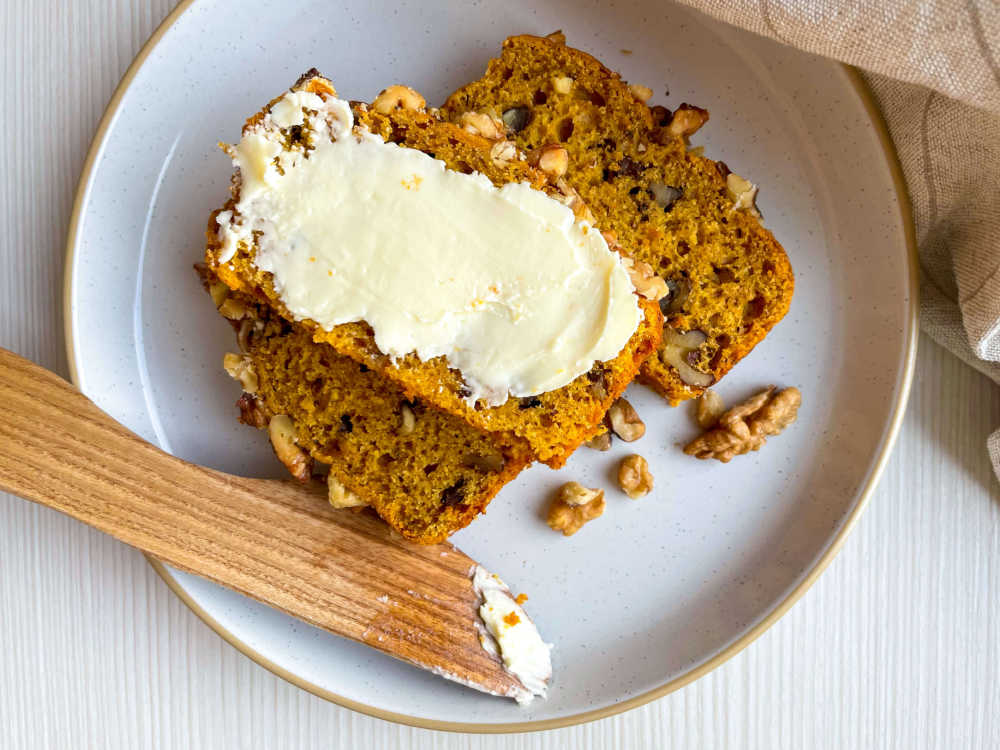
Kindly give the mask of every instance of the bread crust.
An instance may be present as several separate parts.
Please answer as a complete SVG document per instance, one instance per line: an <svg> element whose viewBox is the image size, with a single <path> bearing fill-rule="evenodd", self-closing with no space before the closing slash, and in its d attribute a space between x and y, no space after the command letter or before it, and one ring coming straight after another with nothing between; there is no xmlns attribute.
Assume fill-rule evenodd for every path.
<svg viewBox="0 0 1000 750"><path fill-rule="evenodd" d="M666 325L677 332L701 331L705 340L696 350L668 351L670 337L665 335L657 355L644 362L639 378L673 403L701 395L705 387L719 380L758 344L787 312L795 287L790 260L781 245L751 212L736 209L727 187L728 167L688 148L686 137L670 127L674 113L643 100L650 90L633 86L585 52L566 46L561 35L542 37L523 35L506 39L499 57L490 61L484 76L452 93L440 112L454 122L470 111L484 112L524 126L510 134L520 148L530 152L550 143L561 143L570 154L566 179L580 194L603 229L614 231L627 251L662 275L673 292L663 304ZM691 367L704 374L701 385L688 382L668 360L679 355ZM709 116L703 109L680 105L698 126Z"/></svg>
<svg viewBox="0 0 1000 750"><path fill-rule="evenodd" d="M443 356L426 362L411 354L393 361L378 350L371 328L364 322L343 324L328 331L309 320L299 321L304 329L311 331L316 342L330 345L336 351L370 368L397 384L407 396L459 417L476 428L495 434L511 451L526 460L539 460L554 468L561 467L576 448L602 430L601 421L610 406L635 377L642 363L655 352L662 332L662 315L657 303L639 297L643 320L620 354L613 360L596 364L593 369L562 388L527 399L512 398L500 406L471 405L466 402L467 391L459 373L449 367ZM434 155L452 169L479 172L498 185L513 181L526 182L553 195L562 195L562 190L526 159L495 160L497 142L450 122L444 122L429 112L399 108L383 112L362 104L353 105L356 121L384 139ZM252 249L244 248L228 263L219 263L221 245L214 213L207 223L205 262L226 285L272 307L288 321L295 321L274 290L269 274L257 270L252 262ZM333 87L327 80L316 76L300 80L298 86L322 95L332 95ZM247 120L247 128L255 124L267 113L268 107ZM231 211L236 202L236 195L223 208Z"/></svg>

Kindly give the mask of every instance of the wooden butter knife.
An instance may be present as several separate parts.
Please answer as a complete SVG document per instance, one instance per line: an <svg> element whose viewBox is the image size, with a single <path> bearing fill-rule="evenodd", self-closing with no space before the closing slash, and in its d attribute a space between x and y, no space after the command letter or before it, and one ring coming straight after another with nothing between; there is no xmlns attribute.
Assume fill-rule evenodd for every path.
<svg viewBox="0 0 1000 750"><path fill-rule="evenodd" d="M369 512L336 511L327 504L324 485L237 477L179 460L146 442L109 417L77 389L54 374L6 350L0 349L0 488L68 514L179 569L204 577L330 632L367 645L399 659L486 692L513 697L525 689L480 643L477 611L481 601L469 578L477 563L450 544L419 546L405 541Z"/></svg>

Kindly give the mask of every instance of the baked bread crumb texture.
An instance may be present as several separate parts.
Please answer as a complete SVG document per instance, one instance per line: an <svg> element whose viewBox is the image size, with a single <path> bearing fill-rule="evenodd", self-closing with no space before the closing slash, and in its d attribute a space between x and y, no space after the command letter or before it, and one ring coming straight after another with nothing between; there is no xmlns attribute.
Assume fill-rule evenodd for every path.
<svg viewBox="0 0 1000 750"><path fill-rule="evenodd" d="M474 111L496 116L509 125L517 146L529 152L551 143L562 144L569 156L565 179L578 191L602 230L614 232L628 253L649 265L666 281L671 293L661 301L667 325L657 354L642 365L641 379L673 403L694 397L722 377L757 344L788 310L795 282L785 251L761 222L746 194L750 189L724 165L688 148L687 138L709 118L706 111L682 103L676 112L649 105L650 89L628 84L590 55L567 46L561 33L548 37L518 36L505 40L500 56L490 61L483 77L452 93L441 111L451 121L461 121L463 113Z"/></svg>
<svg viewBox="0 0 1000 750"><path fill-rule="evenodd" d="M651 90L627 83L588 54L568 47L560 33L546 37L510 37L481 78L454 92L440 109L428 108L421 94L405 86L388 87L371 105L351 103L356 121L389 142L428 153L459 173L480 172L496 185L522 181L559 199L603 232L611 247L627 256L644 318L621 353L560 389L495 405L469 404L461 376L443 357L423 362L414 355L392 361L377 349L372 331L363 321L325 329L309 320L297 320L282 303L268 274L254 267L254 248L242 243L233 259L223 263L215 216L239 200L239 178L234 178L231 199L209 219L205 259L198 270L219 312L233 323L239 351L226 354L225 368L245 389L239 404L241 421L267 431L280 458L297 478L328 477L332 502L339 507L371 507L406 539L434 544L471 522L506 483L534 460L558 469L581 443L608 436L608 412L636 376L674 404L702 393L754 347L788 310L794 281L787 255L762 223L753 203L756 187L689 147L688 137L709 118L706 111L684 104L675 112L647 104ZM326 96L336 95L331 83L312 69L292 87ZM564 534L582 526L581 507L598 516L597 503L567 506ZM285 148L308 148L310 133L299 127L289 133ZM628 403L617 403L618 434L642 421L626 423ZM263 119L277 98L247 121L247 129Z"/></svg>

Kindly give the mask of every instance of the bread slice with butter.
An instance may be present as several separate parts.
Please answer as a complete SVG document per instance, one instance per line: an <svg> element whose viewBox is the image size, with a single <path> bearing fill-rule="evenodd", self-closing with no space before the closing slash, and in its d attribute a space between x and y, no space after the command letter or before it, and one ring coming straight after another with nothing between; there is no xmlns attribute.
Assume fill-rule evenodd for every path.
<svg viewBox="0 0 1000 750"><path fill-rule="evenodd" d="M239 353L226 354L229 373L241 382L245 392L238 402L243 423L269 432L273 418L287 419L295 449L329 468L330 501L339 507L370 505L392 528L411 541L423 544L439 543L480 515L497 492L529 463L525 458L459 418L407 397L401 388L364 365L335 351L329 344L314 342L312 333L299 323L289 323L268 305L240 292L229 292L203 268L203 280L223 313L238 332ZM299 453L302 479L311 475L311 468Z"/></svg>
<svg viewBox="0 0 1000 750"><path fill-rule="evenodd" d="M641 363L655 351L662 331L662 315L656 302L635 294L636 325L615 355L594 362L564 385L526 397L513 397L493 406L488 398L470 400L469 382L443 355L422 359L412 352L389 356L377 344L378 333L365 319L325 326L290 309L276 285L276 273L258 268L262 241L260 232L246 233L236 242L220 233L220 227L235 222L247 176L234 178L233 198L211 218L207 232L206 264L228 287L274 309L283 318L310 332L315 340L392 381L406 397L458 417L471 426L490 433L518 460L539 460L558 468L577 446L600 432L603 415L636 374ZM579 209L579 201L573 192L553 184L506 141L490 139L441 120L425 110L422 97L405 87L392 87L370 107L354 103L350 109L355 125L389 143L420 151L444 162L448 172L479 175L493 185L509 187L525 183ZM250 144L255 149L252 169L268 172L273 164L283 177L316 148L315 133L291 117L287 97L279 97L248 121L243 136L274 120L291 125L281 128L281 143ZM596 318L612 316L607 288L601 287L593 300L585 295L552 298L568 309L596 310ZM311 71L292 88L327 101L337 95L330 82ZM322 258L317 259L316 273L334 276L345 268L322 267ZM443 267L430 269L444 283L456 270ZM384 276L393 269L377 268L370 276L395 283L400 279ZM307 115L319 100L299 98ZM518 280L530 284L534 270L527 266ZM366 264L366 256L359 251L350 263ZM421 190L418 176L403 187ZM490 304L491 289L483 291L483 304ZM293 160L282 162L283 155L292 154ZM254 186L266 183L267 174ZM455 266L462 266L460 253Z"/></svg>
<svg viewBox="0 0 1000 750"><path fill-rule="evenodd" d="M652 267L667 283L672 293L660 301L667 322L658 355L644 362L640 377L673 403L696 396L717 381L758 344L788 310L795 285L787 253L762 223L753 203L756 187L729 171L728 167L688 148L687 137L709 118L706 111L682 103L675 113L661 106L648 106L651 90L629 84L590 55L565 45L565 37L558 32L548 37L514 36L504 41L500 56L490 61L484 76L452 93L440 112L448 119L461 124L471 116L499 118L507 127L508 135L522 150L537 153L549 144L560 143L569 154L565 178L587 204L602 229L613 231L629 253Z"/></svg>

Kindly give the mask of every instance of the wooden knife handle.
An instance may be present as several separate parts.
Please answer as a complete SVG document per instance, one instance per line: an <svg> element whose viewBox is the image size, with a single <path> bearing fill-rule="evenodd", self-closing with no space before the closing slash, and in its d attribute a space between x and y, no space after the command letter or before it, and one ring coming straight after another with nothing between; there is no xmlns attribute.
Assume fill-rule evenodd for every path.
<svg viewBox="0 0 1000 750"><path fill-rule="evenodd" d="M476 628L478 597L472 589L469 574L475 562L449 544L421 546L406 542L369 512L336 511L326 502L324 485L236 477L182 461L147 443L105 414L77 389L53 373L0 348L0 488L58 510L145 551L175 567L207 578L326 630L372 646L421 667L447 672L490 692L507 694L520 684L481 648Z"/></svg>

